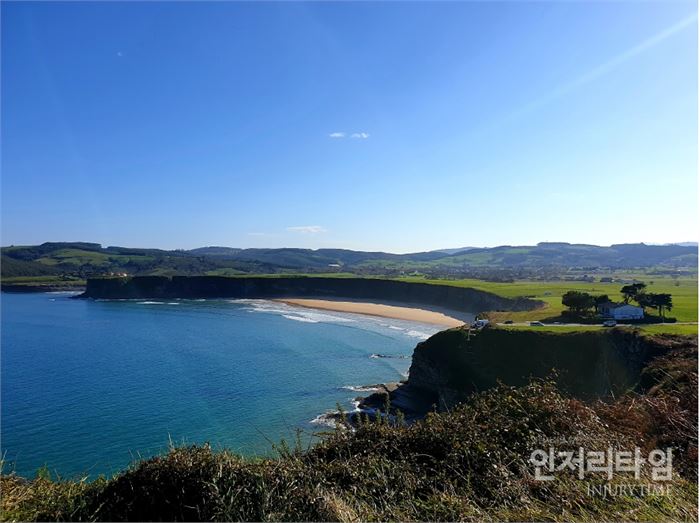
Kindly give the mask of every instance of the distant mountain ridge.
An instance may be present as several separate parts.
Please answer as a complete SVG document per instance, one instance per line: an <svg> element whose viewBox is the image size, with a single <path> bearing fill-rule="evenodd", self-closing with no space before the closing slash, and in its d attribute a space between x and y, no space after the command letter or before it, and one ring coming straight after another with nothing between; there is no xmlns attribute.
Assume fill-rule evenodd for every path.
<svg viewBox="0 0 700 523"><path fill-rule="evenodd" d="M696 267L698 262L698 245L679 245L616 244L608 247L560 242L541 242L534 246L503 246L483 248L470 247L404 254L336 249L266 248L238 248L211 246L187 250L170 250L108 246L86 242L49 242L35 246L11 246L2 248L2 278L33 276L45 276L68 273L86 275L114 272L125 272L129 274L152 275L198 274L223 275L293 272L336 272L340 271L380 273L387 271L443 270L447 272L471 268L515 268L570 267L593 268Z"/></svg>
<svg viewBox="0 0 700 523"><path fill-rule="evenodd" d="M681 243L667 244L666 245L688 246L693 247L698 247L698 242L679 242Z"/></svg>
<svg viewBox="0 0 700 523"><path fill-rule="evenodd" d="M449 254L454 254L469 251L467 250L472 250L478 248L476 247L461 247L461 248L439 249L430 252L435 252Z"/></svg>

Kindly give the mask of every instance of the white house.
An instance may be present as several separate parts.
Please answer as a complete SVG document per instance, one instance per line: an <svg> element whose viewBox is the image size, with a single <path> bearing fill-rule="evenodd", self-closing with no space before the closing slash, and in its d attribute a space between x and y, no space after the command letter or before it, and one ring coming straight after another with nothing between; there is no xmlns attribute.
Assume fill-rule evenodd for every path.
<svg viewBox="0 0 700 523"><path fill-rule="evenodd" d="M620 320L635 320L644 318L644 310L640 307L628 304L607 302L599 305L598 308L598 312L605 318Z"/></svg>

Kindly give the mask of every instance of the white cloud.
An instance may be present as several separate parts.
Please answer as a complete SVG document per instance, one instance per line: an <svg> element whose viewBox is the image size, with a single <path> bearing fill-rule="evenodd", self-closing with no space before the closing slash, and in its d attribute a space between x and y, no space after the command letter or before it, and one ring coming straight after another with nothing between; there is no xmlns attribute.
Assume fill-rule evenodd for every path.
<svg viewBox="0 0 700 523"><path fill-rule="evenodd" d="M315 234L324 233L328 230L319 225L308 225L306 226L299 226L287 227L287 231L304 234Z"/></svg>
<svg viewBox="0 0 700 523"><path fill-rule="evenodd" d="M369 138L370 134L366 132L354 132L349 134L345 132L337 131L329 134L328 136L331 138L340 139L348 137L355 139L365 139Z"/></svg>

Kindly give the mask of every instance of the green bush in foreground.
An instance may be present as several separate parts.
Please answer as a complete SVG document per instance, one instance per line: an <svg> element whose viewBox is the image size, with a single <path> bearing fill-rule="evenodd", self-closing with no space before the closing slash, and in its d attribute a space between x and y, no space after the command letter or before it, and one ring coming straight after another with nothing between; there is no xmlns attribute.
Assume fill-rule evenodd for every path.
<svg viewBox="0 0 700 523"><path fill-rule="evenodd" d="M90 482L52 481L44 478L28 481L12 476L1 477L3 520L210 520L265 521L514 520L589 521L612 520L661 521L697 520L697 349L684 349L656 360L644 374L645 395L626 396L614 402L587 404L563 396L551 382L535 381L521 388L502 386L475 396L449 413L431 414L423 421L410 426L395 425L382 420L364 422L354 431L337 429L308 451L283 447L277 459L252 460L201 446L173 449L166 455L138 463L114 479ZM674 448L674 477L669 495L590 496L588 486L608 483L606 476L590 475L580 481L573 472L557 474L554 482L535 481L529 458L533 449L563 442L593 450L641 448L645 451L660 444ZM615 476L613 483L649 483L649 477Z"/></svg>

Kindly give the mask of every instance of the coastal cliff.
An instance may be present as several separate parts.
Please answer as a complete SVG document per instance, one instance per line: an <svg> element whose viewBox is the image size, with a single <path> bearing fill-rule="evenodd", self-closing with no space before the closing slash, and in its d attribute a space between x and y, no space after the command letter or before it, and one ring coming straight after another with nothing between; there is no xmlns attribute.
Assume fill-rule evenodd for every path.
<svg viewBox="0 0 700 523"><path fill-rule="evenodd" d="M370 278L277 277L228 277L206 276L177 276L171 277L146 276L127 278L102 278L88 279L85 293L80 296L88 298L117 299L142 298L146 299L197 298L277 298L292 297L345 298L438 307L460 311L476 312L494 310L522 311L535 309L541 306L541 302L525 298L507 298L483 291L447 285L439 285Z"/></svg>
<svg viewBox="0 0 700 523"><path fill-rule="evenodd" d="M511 386L524 386L532 378L553 378L561 390L579 399L613 398L639 389L643 380L643 369L655 358L666 353L672 348L697 346L697 339L690 337L647 337L634 330L618 329L566 333L490 328L476 331L464 327L441 331L415 347L407 382L369 397L361 403L364 408L383 408L388 392L393 408L402 410L412 419L420 417L433 408L442 411L451 409L474 394L494 388L500 383Z"/></svg>

